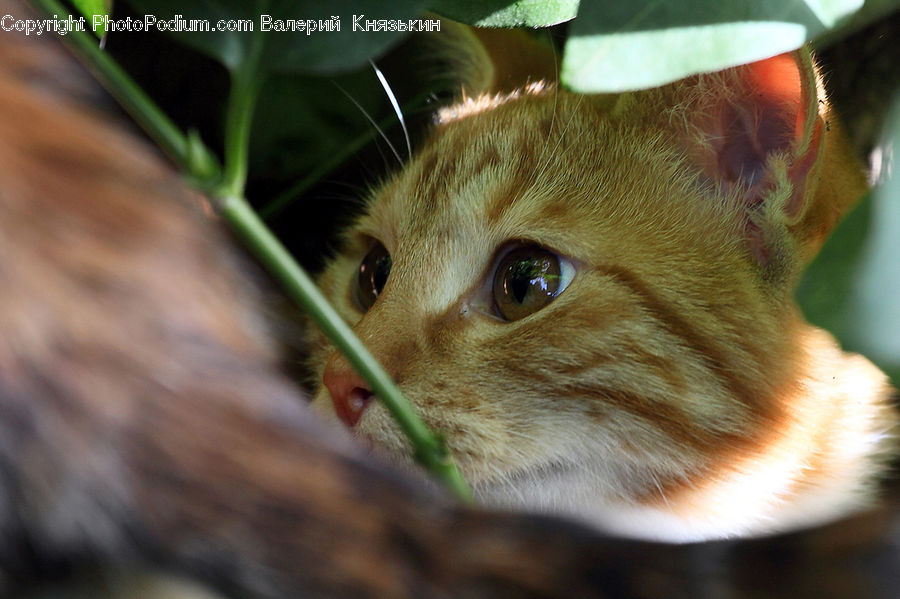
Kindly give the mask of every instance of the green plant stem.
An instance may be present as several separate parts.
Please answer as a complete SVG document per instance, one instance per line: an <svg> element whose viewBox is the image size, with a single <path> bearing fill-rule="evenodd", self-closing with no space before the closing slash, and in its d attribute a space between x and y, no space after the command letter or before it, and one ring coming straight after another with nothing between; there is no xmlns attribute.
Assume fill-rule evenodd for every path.
<svg viewBox="0 0 900 599"><path fill-rule="evenodd" d="M250 50L244 61L232 72L232 86L226 109L225 154L224 177L214 197L223 216L251 251L280 283L291 298L306 311L345 356L358 373L372 386L372 390L392 415L409 439L415 451L415 458L464 501L471 501L471 492L453 463L442 441L430 431L386 372L320 292L312 280L268 228L244 198L250 130L256 98L261 82L258 65L262 52L262 40L255 34Z"/></svg>
<svg viewBox="0 0 900 599"><path fill-rule="evenodd" d="M471 501L469 488L457 470L441 440L428 429L384 370L330 305L309 277L259 218L244 198L247 170L250 129L256 96L262 81L259 71L259 60L262 54L262 40L257 36L245 61L232 72L232 87L227 104L225 142L225 167L220 180L220 167L214 155L198 139L185 136L115 61L98 48L96 40L86 32L72 31L66 36L77 52L88 64L101 82L157 144L204 190L213 190L212 198L225 218L254 254L283 286L290 297L305 309L372 387L375 394L386 406L410 440L417 460L462 500ZM56 0L31 0L35 7L49 17L55 15L68 16L70 12Z"/></svg>
<svg viewBox="0 0 900 599"><path fill-rule="evenodd" d="M218 162L212 153L204 146L194 147L179 129L112 58L98 47L97 39L86 31L71 31L65 37L94 72L98 79L162 150L187 174L203 184L218 179ZM70 11L56 0L30 0L33 6L48 17L59 15L63 18L69 16Z"/></svg>
<svg viewBox="0 0 900 599"><path fill-rule="evenodd" d="M315 322L347 358L360 375L368 381L377 397L381 400L408 437L415 450L415 458L464 501L471 501L470 490L452 462L444 445L425 425L412 408L394 382L327 301L312 281L242 197L230 196L222 198L221 212L237 233L257 257L284 287L290 297L309 313Z"/></svg>
<svg viewBox="0 0 900 599"><path fill-rule="evenodd" d="M250 133L257 95L263 81L259 65L263 47L262 31L253 31L247 55L236 68L231 71L231 84L228 100L226 105L224 170L220 194L227 197L243 197L247 178Z"/></svg>

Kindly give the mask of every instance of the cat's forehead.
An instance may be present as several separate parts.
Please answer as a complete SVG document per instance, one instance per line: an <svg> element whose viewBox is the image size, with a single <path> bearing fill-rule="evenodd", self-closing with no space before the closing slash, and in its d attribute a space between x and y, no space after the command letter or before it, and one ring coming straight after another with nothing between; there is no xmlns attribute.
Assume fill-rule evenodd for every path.
<svg viewBox="0 0 900 599"><path fill-rule="evenodd" d="M449 230L461 234L509 235L532 219L534 210L556 202L573 182L571 177L562 175L559 170L564 163L571 165L572 153L583 154L586 148L573 146L585 127L601 128L602 120L580 106L582 99L565 94L548 91L541 95L508 101L488 108L489 100L469 100L470 107L460 106L449 120L440 124L413 161L378 192L362 225L380 235L407 242L445 237Z"/></svg>
<svg viewBox="0 0 900 599"><path fill-rule="evenodd" d="M689 279L696 270L714 268L711 259L696 262L686 258L684 248L691 248L691 256L727 256L735 240L735 204L712 201L699 170L691 167L679 145L677 130L667 128L668 116L643 100L647 110L610 110L592 98L562 92L522 97L439 126L415 159L377 192L356 231L382 241L392 256L391 291L416 297L420 309L439 315L480 284L506 248L521 242L537 244L588 269L624 267Z"/></svg>
<svg viewBox="0 0 900 599"><path fill-rule="evenodd" d="M635 127L635 119L616 118L602 100L549 89L491 104L481 99L457 108L443 121L413 161L378 191L360 225L362 231L383 241L394 252L417 247L426 252L439 248L466 253L459 246L470 247L473 252L487 252L506 240L521 239L545 244L563 252L566 244L591 242L599 229L629 222L628 215L636 210L651 214L659 211L650 205L672 194L664 189L674 179L664 136L656 129Z"/></svg>

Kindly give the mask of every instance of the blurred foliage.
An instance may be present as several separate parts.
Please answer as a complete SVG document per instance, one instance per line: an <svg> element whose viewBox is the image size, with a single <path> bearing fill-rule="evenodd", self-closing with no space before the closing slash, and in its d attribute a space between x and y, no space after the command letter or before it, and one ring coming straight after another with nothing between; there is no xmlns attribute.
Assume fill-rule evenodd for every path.
<svg viewBox="0 0 900 599"><path fill-rule="evenodd" d="M690 2L661 2L646 0L637 2L585 2L579 10L579 18L573 23L563 58L562 77L565 84L577 91L588 93L614 92L658 86L696 73L712 71L765 58L794 49L831 27L840 19L853 13L862 5L861 0L744 0L725 2L718 0L694 0Z"/></svg>
<svg viewBox="0 0 900 599"><path fill-rule="evenodd" d="M891 376L895 385L900 384L900 178L886 171L883 182L845 220L829 240L808 270L798 290L798 298L810 322L828 329L836 335L846 349L865 354ZM895 102L879 153L884 157L886 170L893 170L890 160L900 149L900 95Z"/></svg>
<svg viewBox="0 0 900 599"><path fill-rule="evenodd" d="M429 8L451 19L481 27L545 27L558 24L573 19L578 13L580 0L437 0L430 3Z"/></svg>
<svg viewBox="0 0 900 599"><path fill-rule="evenodd" d="M94 28L93 21L94 15L105 15L109 13L111 0L72 0L73 7L81 14L85 16L93 31L98 37L102 37L105 31L103 27Z"/></svg>
<svg viewBox="0 0 900 599"><path fill-rule="evenodd" d="M151 13L162 19L177 13L187 18L252 18L258 26L261 11L279 18L328 19L340 15L342 32L266 33L262 64L266 77L252 127L248 196L258 209L276 203L287 210L271 210L270 224L306 265L319 265L337 224L351 218L369 186L397 167L396 160L371 123L378 123L403 159L406 145L389 103L367 60L372 57L384 71L405 113L413 138L413 149L430 121L429 99L440 99L447 89L425 33L404 37L403 32L353 32L353 16L407 20L419 18L423 9L486 26L563 24L553 28L563 50L563 82L582 91L633 89L660 84L699 71L712 70L790 50L824 32L829 44L841 44L850 30L865 38L864 25L876 24L900 4L900 0L869 0L859 13L860 0L746 0L724 3L707 0L612 2L565 0L406 0L391 3L357 0L322 2L213 0L185 4L169 0L127 0L114 6L114 17ZM863 351L897 374L900 332L897 242L900 237L900 183L888 180L845 221L814 262L797 293L808 319L833 331L847 347ZM171 36L149 33L110 34L107 47L185 129L196 128L206 143L221 152L223 107L228 88L228 75L246 58L251 33L174 33L173 37L189 47L171 43ZM863 76L874 58L854 64L852 52L834 65L840 100L878 88L873 102L885 106L897 80L873 74L870 85ZM896 72L897 59L878 49L878 58ZM862 111L847 103L851 116L872 114L871 101ZM896 118L885 148L900 139ZM871 139L856 144L868 150Z"/></svg>
<svg viewBox="0 0 900 599"><path fill-rule="evenodd" d="M354 16L363 15L366 20L406 20L422 11L425 0L393 0L389 2L374 0L332 0L325 2L314 0L205 0L187 3L176 0L126 0L139 12L156 16L159 20L173 20L177 15L187 19L207 19L214 24L221 20L251 20L257 33L261 32L260 15L266 14L273 22L303 21L314 25L315 31L280 31L275 26L265 33L265 48L260 65L263 70L299 73L330 73L358 66L375 53L383 51L404 34L399 31L355 31L352 26ZM254 35L245 31L220 30L213 33L181 32L173 33L179 40L214 58L232 70L247 59ZM322 30L330 22L339 22L343 25L336 29Z"/></svg>
<svg viewBox="0 0 900 599"><path fill-rule="evenodd" d="M850 323L847 312L850 308L854 282L862 250L869 232L872 213L870 196L866 196L838 227L809 266L798 286L796 296L807 319L812 323L832 331L839 338L848 338Z"/></svg>

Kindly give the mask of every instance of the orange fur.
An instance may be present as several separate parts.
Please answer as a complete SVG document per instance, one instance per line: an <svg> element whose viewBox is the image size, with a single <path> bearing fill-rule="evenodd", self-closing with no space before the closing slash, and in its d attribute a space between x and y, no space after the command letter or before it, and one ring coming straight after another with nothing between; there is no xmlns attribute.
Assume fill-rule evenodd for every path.
<svg viewBox="0 0 900 599"><path fill-rule="evenodd" d="M805 324L792 299L793 284L835 223L864 190L864 180L820 94L808 55L798 54L617 97L581 97L527 75L530 52L518 49L513 36L491 44L483 31L463 63L503 65L519 84L466 72L467 97L442 112L433 135L406 168L373 193L368 210L348 234L347 246L320 278L321 288L413 401L428 424L447 435L450 448L480 498L489 503L568 513L625 534L679 540L761 533L827 519L866 505L892 445L897 416L886 406L890 388L883 374L861 357L841 353L832 337ZM489 290L499 250L517 240L527 240L569 259L578 271L568 288L546 307L520 320L506 323L493 316ZM759 178L719 177L728 140L713 135L719 126L726 136L759 126L764 138L772 113L784 122L771 151L761 157ZM385 246L394 262L382 294L365 314L352 300L358 267L375 239ZM394 462L410 464L405 441L383 408L374 404L366 410L355 432ZM349 386L366 387L320 334L314 333L313 365ZM321 389L314 404L331 413L329 389ZM740 137L734 144L739 159L746 146ZM539 77L547 78L546 62L540 60Z"/></svg>

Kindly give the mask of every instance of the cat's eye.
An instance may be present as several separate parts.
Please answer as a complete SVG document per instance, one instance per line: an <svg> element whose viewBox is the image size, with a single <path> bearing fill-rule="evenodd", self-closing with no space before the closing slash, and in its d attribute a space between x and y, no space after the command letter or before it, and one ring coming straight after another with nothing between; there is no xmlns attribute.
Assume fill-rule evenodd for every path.
<svg viewBox="0 0 900 599"><path fill-rule="evenodd" d="M367 310L373 305L385 286L391 269L391 257L386 248L380 243L376 243L363 260L359 267L355 295L357 303L362 310Z"/></svg>
<svg viewBox="0 0 900 599"><path fill-rule="evenodd" d="M569 284L574 276L575 270L571 262L544 248L534 245L530 245L512 250L502 258L495 272L493 283L493 294L496 310L504 319L511 321L523 318L543 308L556 298Z"/></svg>

